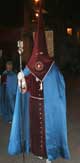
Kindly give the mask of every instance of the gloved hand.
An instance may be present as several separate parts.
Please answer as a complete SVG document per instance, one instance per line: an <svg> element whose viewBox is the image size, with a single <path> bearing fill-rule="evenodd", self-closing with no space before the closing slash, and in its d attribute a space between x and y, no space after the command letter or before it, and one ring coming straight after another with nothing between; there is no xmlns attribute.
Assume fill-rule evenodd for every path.
<svg viewBox="0 0 80 163"><path fill-rule="evenodd" d="M22 71L18 73L18 86L21 92L24 93L27 91L27 86L24 74Z"/></svg>

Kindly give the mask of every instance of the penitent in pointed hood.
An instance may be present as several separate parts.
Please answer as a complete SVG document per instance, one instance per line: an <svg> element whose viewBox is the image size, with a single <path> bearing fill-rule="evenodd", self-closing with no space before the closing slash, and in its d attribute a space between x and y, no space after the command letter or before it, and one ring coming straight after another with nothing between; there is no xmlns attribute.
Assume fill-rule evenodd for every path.
<svg viewBox="0 0 80 163"><path fill-rule="evenodd" d="M49 57L47 47L45 35L44 28L44 26L42 12L41 12L42 10L40 5L39 14L37 28L37 30L35 34L34 46L33 49L32 54L29 61L27 65L31 72L37 77L41 80L42 80L48 71L53 61L53 58Z"/></svg>

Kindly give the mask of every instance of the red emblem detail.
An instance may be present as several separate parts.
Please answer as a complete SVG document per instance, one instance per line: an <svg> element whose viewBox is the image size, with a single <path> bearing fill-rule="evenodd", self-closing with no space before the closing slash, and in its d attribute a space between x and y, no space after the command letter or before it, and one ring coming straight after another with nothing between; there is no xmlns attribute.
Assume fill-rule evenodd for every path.
<svg viewBox="0 0 80 163"><path fill-rule="evenodd" d="M43 63L39 61L37 63L36 61L35 68L37 71L42 71L44 67Z"/></svg>

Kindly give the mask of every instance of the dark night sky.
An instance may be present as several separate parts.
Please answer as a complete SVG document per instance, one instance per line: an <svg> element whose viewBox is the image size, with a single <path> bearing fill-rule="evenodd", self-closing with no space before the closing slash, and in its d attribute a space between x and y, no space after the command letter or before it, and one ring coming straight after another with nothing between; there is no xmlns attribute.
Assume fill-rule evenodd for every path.
<svg viewBox="0 0 80 163"><path fill-rule="evenodd" d="M52 19L58 17L67 21L69 20L73 21L71 20L75 20L79 22L80 22L80 0L75 0L77 1L71 0L45 0L45 7L48 11L47 19L48 17L48 19ZM24 1L26 1L30 2L32 0L0 0L0 26L21 26L23 25L24 15Z"/></svg>
<svg viewBox="0 0 80 163"><path fill-rule="evenodd" d="M53 1L55 0L48 1L50 0L46 0L46 6L49 12L49 15L54 16L52 17L56 16L60 17L59 16L63 17L61 18L70 19L72 18L75 19L73 18L80 19L80 0L75 0L77 1L73 0L57 0Z"/></svg>
<svg viewBox="0 0 80 163"><path fill-rule="evenodd" d="M16 26L14 25L19 26L21 26L23 22L23 17L24 11L23 13L24 7L23 9L24 3L23 2L25 1L22 0L0 0L0 26L10 26L8 25L12 26Z"/></svg>

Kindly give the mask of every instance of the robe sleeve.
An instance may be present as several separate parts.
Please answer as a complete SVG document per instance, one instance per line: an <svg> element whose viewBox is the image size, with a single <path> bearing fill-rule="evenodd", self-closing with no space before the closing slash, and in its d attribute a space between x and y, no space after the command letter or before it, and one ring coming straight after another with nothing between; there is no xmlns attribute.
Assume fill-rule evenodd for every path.
<svg viewBox="0 0 80 163"><path fill-rule="evenodd" d="M22 111L24 115L24 130L25 134L24 135L24 139L26 136L25 145L25 152L27 152L28 154L30 146L29 131L29 127L30 129L29 124L29 92L24 93L26 94L21 94L21 93L17 87L17 92L16 99L15 108L13 118L11 130L10 135L8 149L8 153L11 155L19 154L22 153L22 149L21 136L22 131L21 122L21 96L22 98L23 103L22 106ZM30 72L29 71L29 70L25 68L24 73L25 76L28 76Z"/></svg>

